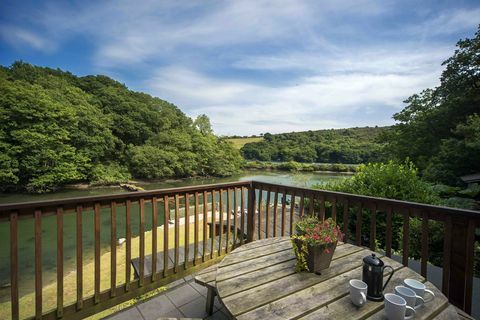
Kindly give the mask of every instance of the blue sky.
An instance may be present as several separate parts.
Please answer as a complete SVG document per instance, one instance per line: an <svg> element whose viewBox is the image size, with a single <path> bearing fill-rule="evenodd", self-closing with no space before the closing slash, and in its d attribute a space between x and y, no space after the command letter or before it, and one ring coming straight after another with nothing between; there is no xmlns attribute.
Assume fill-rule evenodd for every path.
<svg viewBox="0 0 480 320"><path fill-rule="evenodd" d="M480 21L480 1L474 1L263 1L39 1L4 1L0 5L0 64L7 65L20 59L33 64L64 69L78 75L105 74L125 84L131 89L146 92L174 103L192 118L204 113L210 117L215 132L222 135L271 133L359 126L389 125L393 123L391 115L404 107L402 101L421 90L438 85L443 61L453 54L458 39L473 36Z"/></svg>

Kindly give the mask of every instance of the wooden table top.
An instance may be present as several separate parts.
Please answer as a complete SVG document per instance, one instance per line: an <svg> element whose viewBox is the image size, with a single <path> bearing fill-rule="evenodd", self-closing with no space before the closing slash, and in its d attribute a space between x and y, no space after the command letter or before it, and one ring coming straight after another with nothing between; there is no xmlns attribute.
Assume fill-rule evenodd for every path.
<svg viewBox="0 0 480 320"><path fill-rule="evenodd" d="M384 303L368 301L363 307L358 308L350 302L348 285L349 279L362 279L362 258L372 253L368 249L348 244L337 245L330 267L319 275L311 273L295 273L296 258L289 237L282 237L255 241L240 247L228 254L218 266L216 276L216 285L219 298L233 317L240 320L257 319L385 319ZM395 273L385 289L385 293L391 292L406 278L413 278L425 283L426 287L435 293L435 299L417 310L415 319L458 319L455 308L449 304L448 300L436 287L414 271L391 259L376 253L385 263L395 268Z"/></svg>

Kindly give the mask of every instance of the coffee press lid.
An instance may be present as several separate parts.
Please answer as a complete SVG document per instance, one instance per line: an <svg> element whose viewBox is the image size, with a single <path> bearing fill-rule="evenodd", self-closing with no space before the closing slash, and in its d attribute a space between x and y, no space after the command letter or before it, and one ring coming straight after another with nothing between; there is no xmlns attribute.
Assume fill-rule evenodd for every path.
<svg viewBox="0 0 480 320"><path fill-rule="evenodd" d="M378 258L377 258L375 253L372 253L372 254L363 258L364 263L365 263L368 265L374 266L378 266L380 267L384 265L383 261Z"/></svg>

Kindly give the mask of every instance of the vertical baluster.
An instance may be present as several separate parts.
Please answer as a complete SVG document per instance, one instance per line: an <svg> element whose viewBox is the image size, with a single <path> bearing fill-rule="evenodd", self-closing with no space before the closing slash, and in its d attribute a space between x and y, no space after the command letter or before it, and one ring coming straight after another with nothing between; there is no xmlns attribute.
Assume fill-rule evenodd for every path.
<svg viewBox="0 0 480 320"><path fill-rule="evenodd" d="M266 232L266 238L269 238L270 236L270 206L271 190L269 187L267 190L266 209L266 220L265 224Z"/></svg>
<svg viewBox="0 0 480 320"><path fill-rule="evenodd" d="M94 226L95 250L94 257L95 255L94 285L94 299L95 303L99 303L100 299L100 204L95 202L94 209Z"/></svg>
<svg viewBox="0 0 480 320"><path fill-rule="evenodd" d="M277 219L278 201L278 186L275 191L274 200L273 220L273 237L276 237L277 235Z"/></svg>
<svg viewBox="0 0 480 320"><path fill-rule="evenodd" d="M174 237L175 235L174 244L175 248L174 249L174 272L176 273L178 272L179 258L179 195L175 193L175 210L174 231Z"/></svg>
<svg viewBox="0 0 480 320"><path fill-rule="evenodd" d="M64 285L63 274L64 270L63 269L63 208L59 207L56 214L57 216L57 317L63 317L63 289Z"/></svg>
<svg viewBox="0 0 480 320"><path fill-rule="evenodd" d="M324 195L320 195L319 199L320 203L320 220L323 221L325 220L325 197Z"/></svg>
<svg viewBox="0 0 480 320"><path fill-rule="evenodd" d="M465 284L464 293L465 291L463 310L471 315L472 304L473 286L474 267L475 247L475 220L470 218L467 223L466 246L465 250L467 254L465 258Z"/></svg>
<svg viewBox="0 0 480 320"><path fill-rule="evenodd" d="M363 218L362 220L363 205L364 204L360 203L357 213L356 222L356 244L357 246L361 246L362 242L361 241L362 223Z"/></svg>
<svg viewBox="0 0 480 320"><path fill-rule="evenodd" d="M143 286L145 273L144 275L145 257L145 202L143 198L142 197L139 201L139 219L140 223L139 234L140 238L139 249L140 250L139 255L140 255L139 260L139 287Z"/></svg>
<svg viewBox="0 0 480 320"><path fill-rule="evenodd" d="M131 269L131 215L131 200L126 200L125 207L126 205L126 260L126 264L125 275L126 279L125 288L128 292L130 287Z"/></svg>
<svg viewBox="0 0 480 320"><path fill-rule="evenodd" d="M409 209L408 210L404 210L403 217L403 248L402 263L403 265L408 267L409 244L409 218L410 214Z"/></svg>
<svg viewBox="0 0 480 320"><path fill-rule="evenodd" d="M42 214L40 210L35 210L34 217L35 215L35 319L41 319L42 315L42 238L42 223L41 225Z"/></svg>
<svg viewBox="0 0 480 320"><path fill-rule="evenodd" d="M220 188L219 195L219 232L218 251L218 255L219 257L222 253L222 251L223 245L222 247L223 232L224 234L223 219L223 197L224 191L221 189Z"/></svg>
<svg viewBox="0 0 480 320"><path fill-rule="evenodd" d="M163 261L163 276L166 277L168 273L169 265L169 213L170 215L169 206L169 200L168 196L164 196L164 225L163 223L164 229L164 241L163 256L164 254Z"/></svg>
<svg viewBox="0 0 480 320"><path fill-rule="evenodd" d="M237 207L238 203L237 202L237 196L238 189L235 187L233 191L234 191L233 205L234 209L234 233L233 238L234 236L233 244L234 242L234 246L236 246L238 242L238 211L239 211Z"/></svg>
<svg viewBox="0 0 480 320"><path fill-rule="evenodd" d="M386 255L387 257L391 257L392 251L392 231L393 233L392 226L392 207L388 206L390 207L387 207L386 226Z"/></svg>
<svg viewBox="0 0 480 320"><path fill-rule="evenodd" d="M208 200L207 193L205 190L203 193L203 236L202 261L204 262L206 261L206 257L207 239L207 227L208 207Z"/></svg>
<svg viewBox="0 0 480 320"><path fill-rule="evenodd" d="M210 233L211 233L211 241L210 258L212 259L214 258L215 244L216 233L216 229L215 222L216 224L215 203L215 192L216 191L212 190L212 196L211 215L211 221L212 221Z"/></svg>
<svg viewBox="0 0 480 320"><path fill-rule="evenodd" d="M449 215L445 217L444 226L444 234L443 257L442 292L447 298L450 298L450 279L451 255L452 233L452 217Z"/></svg>
<svg viewBox="0 0 480 320"><path fill-rule="evenodd" d="M285 236L286 222L286 199L287 195L286 190L284 190L282 198L282 208L281 215L282 213L281 220L281 235L284 236Z"/></svg>
<svg viewBox="0 0 480 320"><path fill-rule="evenodd" d="M423 213L422 211L422 224L421 228L422 232L421 239L421 275L426 278L427 276L427 272L428 250L428 212L424 211Z"/></svg>
<svg viewBox="0 0 480 320"><path fill-rule="evenodd" d="M290 205L290 234L291 236L294 232L294 226L295 208L295 198L296 196L295 191L292 191Z"/></svg>
<svg viewBox="0 0 480 320"><path fill-rule="evenodd" d="M253 184L252 183L250 187L248 190L248 204L247 231L247 242L250 242L255 240L255 231L256 229L255 224L256 226L255 217L255 211L256 211L255 207L256 199L255 188Z"/></svg>
<svg viewBox="0 0 480 320"><path fill-rule="evenodd" d="M76 208L76 271L77 293L77 310L80 310L83 306L83 237L82 232L83 224L82 213L83 207L79 205Z"/></svg>
<svg viewBox="0 0 480 320"><path fill-rule="evenodd" d="M227 254L229 251L229 247L231 222L231 203L230 192L232 190L227 188L227 225L226 244L226 250Z"/></svg>
<svg viewBox="0 0 480 320"><path fill-rule="evenodd" d="M241 222L240 220L241 226L241 236L240 241L241 245L243 245L245 236L245 211L244 213L245 207L245 197L244 195L245 187L241 187Z"/></svg>
<svg viewBox="0 0 480 320"><path fill-rule="evenodd" d="M376 215L377 207L376 203L371 206L370 226L370 250L375 251L376 249Z"/></svg>
<svg viewBox="0 0 480 320"><path fill-rule="evenodd" d="M300 205L299 212L300 218L303 218L304 214L304 206L305 196L304 192L302 192L300 200Z"/></svg>
<svg viewBox="0 0 480 320"><path fill-rule="evenodd" d="M11 292L11 312L12 320L19 320L19 305L18 270L18 212L14 212L10 214L10 251L11 261L10 270Z"/></svg>
<svg viewBox="0 0 480 320"><path fill-rule="evenodd" d="M263 192L262 188L259 188L258 207L258 240L262 239L262 206L263 196Z"/></svg>
<svg viewBox="0 0 480 320"><path fill-rule="evenodd" d="M337 199L338 198L334 197L332 203L332 219L335 221L337 221Z"/></svg>
<svg viewBox="0 0 480 320"><path fill-rule="evenodd" d="M349 221L348 217L349 213L349 200L347 199L346 198L343 204L343 228L344 238L344 242L347 242L348 238L348 227Z"/></svg>
<svg viewBox="0 0 480 320"><path fill-rule="evenodd" d="M184 269L186 270L188 267L189 258L190 250L189 251L190 243L189 233L190 231L189 227L190 221L190 197L189 193L185 193L185 215L184 219L185 223L184 248L184 256L185 254L184 261Z"/></svg>
<svg viewBox="0 0 480 320"><path fill-rule="evenodd" d="M309 216L312 216L314 213L314 194L312 193L310 193L309 205L308 212Z"/></svg>
<svg viewBox="0 0 480 320"><path fill-rule="evenodd" d="M199 252L199 193L195 191L195 206L194 211L195 209L194 216L195 214L194 221L194 253L193 264L196 265L197 263L197 259Z"/></svg>
<svg viewBox="0 0 480 320"><path fill-rule="evenodd" d="M116 285L116 236L117 238L116 231L116 227L117 223L116 218L117 214L116 203L117 202L113 201L111 203L111 291L110 293L111 297L115 297Z"/></svg>
<svg viewBox="0 0 480 320"><path fill-rule="evenodd" d="M152 201L152 249L151 270L152 270L151 275L152 282L156 281L157 265L157 236L158 214L158 205L157 198L153 196Z"/></svg>

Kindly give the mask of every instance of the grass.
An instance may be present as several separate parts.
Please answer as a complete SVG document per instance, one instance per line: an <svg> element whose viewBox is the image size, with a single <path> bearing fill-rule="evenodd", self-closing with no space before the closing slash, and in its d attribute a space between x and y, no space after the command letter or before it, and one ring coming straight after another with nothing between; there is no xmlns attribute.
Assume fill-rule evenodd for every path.
<svg viewBox="0 0 480 320"><path fill-rule="evenodd" d="M231 142L232 142L234 146L236 149L240 149L247 143L255 142L259 142L263 140L263 138L261 137L251 137L247 138L231 138L227 140Z"/></svg>
<svg viewBox="0 0 480 320"><path fill-rule="evenodd" d="M83 271L83 297L93 296L94 292L94 260L84 260ZM68 305L76 302L76 270L65 273L64 280L64 305ZM57 285L55 281L50 283L44 283L42 292L43 298L42 310L45 312L56 308ZM103 291L110 288L110 262L111 256L110 252L105 249L101 253L100 271L101 277L100 290ZM20 318L25 318L34 316L35 304L35 294L32 289L32 292L21 297L19 301L20 309ZM124 283L126 274L125 267L126 245L117 246L117 275L116 284L120 285ZM9 300L0 304L0 319L10 319L11 305ZM152 230L145 232L145 255L152 254ZM131 258L139 257L139 245L140 241L139 236L131 239ZM157 251L163 251L163 225L157 229ZM185 230L184 226L180 226L179 231L179 243L180 247L185 246ZM112 308L112 313L135 303L139 297ZM174 248L174 230L172 225L169 229L169 248ZM194 238L194 224L190 224L189 231L189 242L193 244ZM203 240L203 229L199 226L199 242ZM131 279L133 279L133 268L131 268ZM146 295L150 296L148 292Z"/></svg>

